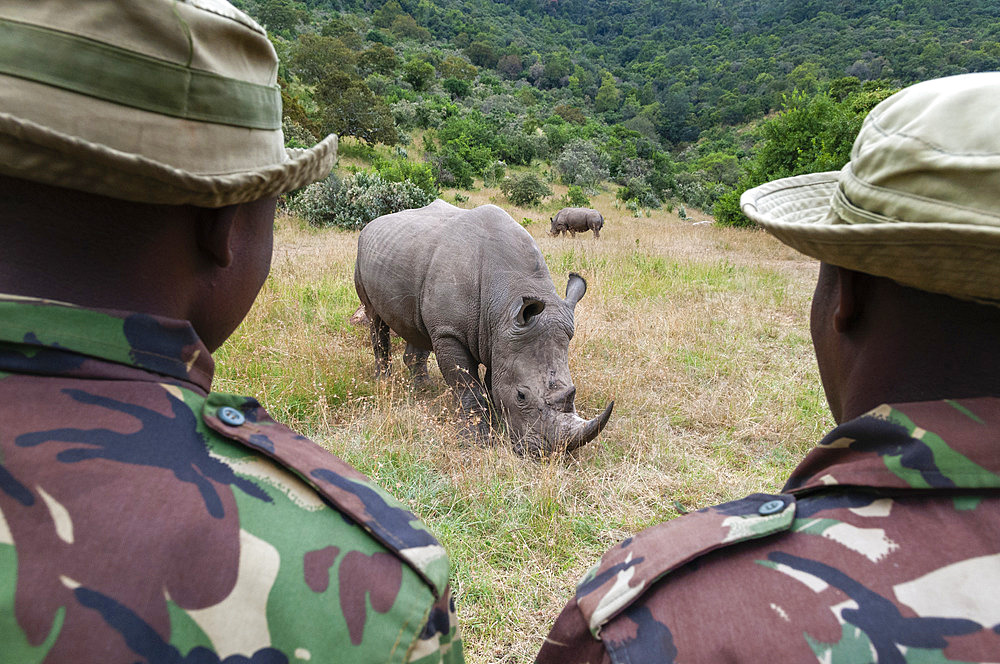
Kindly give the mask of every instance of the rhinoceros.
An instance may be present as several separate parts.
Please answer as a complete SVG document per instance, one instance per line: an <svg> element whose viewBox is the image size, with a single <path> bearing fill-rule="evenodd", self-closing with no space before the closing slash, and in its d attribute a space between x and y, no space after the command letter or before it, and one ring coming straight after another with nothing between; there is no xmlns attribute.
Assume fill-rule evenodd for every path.
<svg viewBox="0 0 1000 664"><path fill-rule="evenodd" d="M568 207L560 210L555 216L550 218L550 232L554 237L568 231L573 238L577 232L585 232L593 229L595 239L599 239L599 233L603 226L604 222L603 216L596 210L588 208Z"/></svg>
<svg viewBox="0 0 1000 664"><path fill-rule="evenodd" d="M489 441L493 425L504 423L517 452L528 455L575 449L594 439L607 424L613 408L612 400L599 416L586 421L577 414L574 403L576 391L568 367L568 346L574 332L574 307L587 290L584 278L574 272L569 275L565 300L558 296L543 257L531 235L498 206L488 204L466 211L439 199L425 207L385 215L370 222L359 234L355 276L356 290L371 322L371 337L378 372L387 374L390 357L389 329L407 341L403 359L417 383L426 381L429 352L434 351L443 378L455 390L466 417L465 432ZM485 367L485 379L480 380L480 365Z"/></svg>

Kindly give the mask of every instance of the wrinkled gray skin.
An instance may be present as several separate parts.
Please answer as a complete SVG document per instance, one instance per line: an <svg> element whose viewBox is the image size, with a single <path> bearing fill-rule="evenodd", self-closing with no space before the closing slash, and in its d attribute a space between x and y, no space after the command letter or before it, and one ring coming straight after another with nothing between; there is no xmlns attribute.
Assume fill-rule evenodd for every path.
<svg viewBox="0 0 1000 664"><path fill-rule="evenodd" d="M599 239L599 233L603 226L604 222L603 216L596 210L588 208L569 207L561 209L554 217L550 218L550 234L556 236L568 231L573 238L577 232L585 232L593 229L595 239Z"/></svg>
<svg viewBox="0 0 1000 664"><path fill-rule="evenodd" d="M499 207L489 204L467 211L438 200L423 208L382 216L369 223L360 233L355 273L356 290L371 322L373 348L379 373L389 372L390 328L407 342L404 360L418 384L427 380L427 359L433 349L443 377L459 397L469 432L488 441L493 426L502 418L518 452L535 454L578 448L597 436L610 418L613 402L597 418L587 421L577 415L574 404L575 390L568 367L568 346L574 330L574 307L586 290L585 279L571 272L565 300L558 296L542 256L532 236ZM480 381L480 365L485 366L485 379Z"/></svg>

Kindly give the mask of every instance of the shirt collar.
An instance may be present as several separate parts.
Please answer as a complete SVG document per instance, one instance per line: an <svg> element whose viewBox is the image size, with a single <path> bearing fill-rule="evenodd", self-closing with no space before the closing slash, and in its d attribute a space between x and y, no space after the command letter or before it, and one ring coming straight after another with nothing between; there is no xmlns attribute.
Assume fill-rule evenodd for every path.
<svg viewBox="0 0 1000 664"><path fill-rule="evenodd" d="M945 489L1000 488L1000 398L986 397L974 399L949 400L883 405L832 430L794 471L785 486L784 492L797 493L832 485L843 485L890 489Z"/></svg>
<svg viewBox="0 0 1000 664"><path fill-rule="evenodd" d="M84 371L79 365L83 358L102 360L194 383L205 391L209 391L214 369L214 361L189 322L139 313L87 308L56 301L0 294L0 371L27 371L40 374L78 374Z"/></svg>

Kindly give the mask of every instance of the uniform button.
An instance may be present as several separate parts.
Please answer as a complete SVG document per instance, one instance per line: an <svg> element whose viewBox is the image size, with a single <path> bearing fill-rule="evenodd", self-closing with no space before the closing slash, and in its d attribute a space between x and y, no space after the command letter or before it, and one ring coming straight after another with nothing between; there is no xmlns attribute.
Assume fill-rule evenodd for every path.
<svg viewBox="0 0 1000 664"><path fill-rule="evenodd" d="M785 506L784 501L777 499L766 502L759 507L758 512L761 515L770 515L781 511Z"/></svg>
<svg viewBox="0 0 1000 664"><path fill-rule="evenodd" d="M231 426L239 426L243 424L246 419L243 413L236 409L228 406L218 410L217 415L220 420L224 423Z"/></svg>

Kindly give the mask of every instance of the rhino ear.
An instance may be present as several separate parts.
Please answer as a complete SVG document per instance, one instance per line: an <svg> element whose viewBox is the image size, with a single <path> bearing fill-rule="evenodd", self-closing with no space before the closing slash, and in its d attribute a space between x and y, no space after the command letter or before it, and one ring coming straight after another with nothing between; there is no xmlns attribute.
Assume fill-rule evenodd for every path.
<svg viewBox="0 0 1000 664"><path fill-rule="evenodd" d="M587 289L586 281L582 276L574 272L570 272L568 281L565 301L574 309L576 304L583 297Z"/></svg>
<svg viewBox="0 0 1000 664"><path fill-rule="evenodd" d="M528 325L532 319L541 313L545 308L545 304L543 301L529 297L523 297L521 306L516 318L518 324L522 326Z"/></svg>

